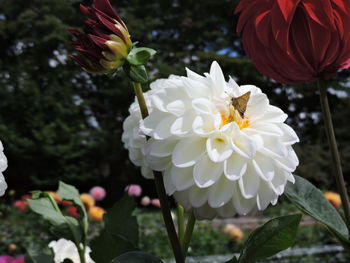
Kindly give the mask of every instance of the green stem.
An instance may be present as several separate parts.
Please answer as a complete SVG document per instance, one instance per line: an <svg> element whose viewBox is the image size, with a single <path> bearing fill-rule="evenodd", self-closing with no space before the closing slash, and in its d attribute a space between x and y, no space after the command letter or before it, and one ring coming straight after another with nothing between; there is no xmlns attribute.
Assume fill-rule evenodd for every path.
<svg viewBox="0 0 350 263"><path fill-rule="evenodd" d="M185 231L184 214L184 208L179 204L178 203L177 209L177 213L178 229L178 234L181 245L183 243Z"/></svg>
<svg viewBox="0 0 350 263"><path fill-rule="evenodd" d="M153 171L157 193L160 201L162 214L167 231L168 235L173 251L176 263L184 263L184 257L182 253L181 247L175 228L174 223L172 219L170 207L167 197L164 185L163 176L161 172ZM149 115L146 102L143 94L142 87L140 83L133 82L135 92L139 105L141 113L143 119Z"/></svg>
<svg viewBox="0 0 350 263"><path fill-rule="evenodd" d="M346 223L350 232L350 206L349 199L345 182L343 175L340 158L334 131L331 114L328 101L327 94L327 89L325 81L318 81L317 85L319 89L320 94L320 98L323 115L325 128L329 146L331 151L332 158L332 162L334 166L335 176L337 187L341 197L345 215Z"/></svg>
<svg viewBox="0 0 350 263"><path fill-rule="evenodd" d="M183 251L184 256L186 257L190 243L190 242L194 228L196 220L194 214L192 210L189 216L187 224L185 233L184 238L182 245Z"/></svg>
<svg viewBox="0 0 350 263"><path fill-rule="evenodd" d="M86 263L85 258L85 247L81 248L79 247L77 247L78 249L80 260L81 263Z"/></svg>

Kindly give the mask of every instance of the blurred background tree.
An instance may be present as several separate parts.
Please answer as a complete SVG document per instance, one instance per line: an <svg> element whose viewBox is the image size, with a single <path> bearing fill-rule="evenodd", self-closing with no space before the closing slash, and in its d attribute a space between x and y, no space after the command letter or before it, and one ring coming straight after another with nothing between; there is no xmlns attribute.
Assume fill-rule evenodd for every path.
<svg viewBox="0 0 350 263"><path fill-rule="evenodd" d="M129 82L125 80L122 73L113 79L105 76L93 76L85 73L66 56L72 51L67 28L79 28L84 18L79 12L79 4L91 5L91 1L63 0L0 0L0 136L9 160L9 167L4 174L11 188L23 193L37 188L46 189L55 189L58 179L76 185L83 191L94 185L103 185L109 193L109 201L113 201L122 194L125 185L132 182L142 184L148 194L154 194L152 182L142 179L138 170L128 160L128 154L121 143L122 123L128 112L128 107L133 100L133 93ZM134 41L140 41L140 45L152 47L158 51L149 68L152 80L172 74L184 74L186 66L201 73L208 70L212 60L218 60L226 74L230 74L241 84L253 84L262 88L269 96L272 103L280 107L289 114L288 123L295 128L302 142L296 147L301 163L296 174L309 178L324 188L333 188L329 155L321 119L317 90L313 85L294 87L280 85L261 75L245 56L239 38L235 33L236 16L232 13L239 0L223 0L219 1L205 0L156 0L152 1L132 0L110 0L128 26ZM348 121L350 114L347 72L343 72L333 83L330 96L337 136L343 159L345 178L350 176L350 125Z"/></svg>

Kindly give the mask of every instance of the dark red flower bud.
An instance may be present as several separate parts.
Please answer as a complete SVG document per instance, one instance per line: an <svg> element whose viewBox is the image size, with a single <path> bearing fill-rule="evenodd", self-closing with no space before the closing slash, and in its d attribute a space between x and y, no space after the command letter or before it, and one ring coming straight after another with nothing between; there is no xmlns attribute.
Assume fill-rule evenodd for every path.
<svg viewBox="0 0 350 263"><path fill-rule="evenodd" d="M89 18L84 22L84 32L74 29L69 29L70 33L77 39L72 44L81 55L70 55L83 69L90 73L97 73L95 74L108 73L116 69L123 65L128 54L132 47L132 43L130 37L127 27L113 8L108 0L94 0L93 7L80 6L82 13Z"/></svg>
<svg viewBox="0 0 350 263"><path fill-rule="evenodd" d="M336 74L338 70L348 68L350 64L350 6L348 0L242 0L236 9L236 13L240 13L237 28L237 33L242 35L243 43L246 52L260 72L279 82L289 84L295 84L315 81L321 79L327 79Z"/></svg>

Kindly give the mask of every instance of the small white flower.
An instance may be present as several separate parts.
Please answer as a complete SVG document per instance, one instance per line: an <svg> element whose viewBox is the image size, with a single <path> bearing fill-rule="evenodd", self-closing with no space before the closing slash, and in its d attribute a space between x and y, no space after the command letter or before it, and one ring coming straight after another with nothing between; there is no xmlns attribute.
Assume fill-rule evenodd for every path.
<svg viewBox="0 0 350 263"><path fill-rule="evenodd" d="M2 173L3 172L6 170L8 164L6 156L5 156L3 151L4 151L3 145L2 144L0 140L0 196L4 195L5 191L7 188L7 184L4 177Z"/></svg>
<svg viewBox="0 0 350 263"><path fill-rule="evenodd" d="M80 259L79 254L77 248L73 242L62 238L57 241L51 241L48 246L53 249L54 255L54 259L55 263L62 263L65 259L69 259L74 263L80 263ZM86 263L94 263L90 256L91 249L88 247L86 247L85 256Z"/></svg>
<svg viewBox="0 0 350 263"><path fill-rule="evenodd" d="M259 210L264 210L270 204L276 204L279 196L283 193L287 181L294 182L293 172L298 164L298 159L291 146L299 140L293 129L284 123L287 117L282 110L269 104L267 96L258 88L252 85L238 86L232 78L227 83L218 64L214 61L209 72L201 76L187 69L187 77L172 76L167 79L158 80L151 84L151 90L145 95L151 114L142 122L136 101L130 106L130 116L125 120L123 139L126 148L129 149L132 162L142 167L143 175L149 178L150 169L163 172L166 190L169 195L173 195L177 201L188 210L193 208L198 219L208 219L216 217L233 217L236 213L243 215ZM243 118L233 106L232 100L248 92L251 92ZM144 133L151 138L147 142Z"/></svg>

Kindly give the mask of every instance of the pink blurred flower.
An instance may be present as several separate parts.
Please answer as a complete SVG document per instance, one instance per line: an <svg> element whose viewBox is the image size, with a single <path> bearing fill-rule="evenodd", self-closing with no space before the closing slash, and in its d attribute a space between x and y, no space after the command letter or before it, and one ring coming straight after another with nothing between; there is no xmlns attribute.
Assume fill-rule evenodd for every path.
<svg viewBox="0 0 350 263"><path fill-rule="evenodd" d="M14 202L13 205L16 208L21 212L23 212L23 213L27 211L28 209L28 205L26 201L22 200L18 200ZM1 260L0 262L1 263Z"/></svg>
<svg viewBox="0 0 350 263"><path fill-rule="evenodd" d="M104 188L99 186L97 186L93 187L90 191L90 194L95 200L100 201L104 199L106 195L106 192Z"/></svg>
<svg viewBox="0 0 350 263"><path fill-rule="evenodd" d="M138 185L134 184L130 184L132 185L128 185L125 189L125 191L129 194L127 195L132 196L139 197L142 193L142 188Z"/></svg>
<svg viewBox="0 0 350 263"><path fill-rule="evenodd" d="M150 205L151 201L149 197L148 196L144 196L141 200L141 205L146 206Z"/></svg>
<svg viewBox="0 0 350 263"><path fill-rule="evenodd" d="M16 258L11 256L5 255L4 256L0 256L0 263L25 263L24 258L24 256L21 256Z"/></svg>
<svg viewBox="0 0 350 263"><path fill-rule="evenodd" d="M158 208L162 207L161 206L160 201L159 199L152 199L151 202L152 205Z"/></svg>

